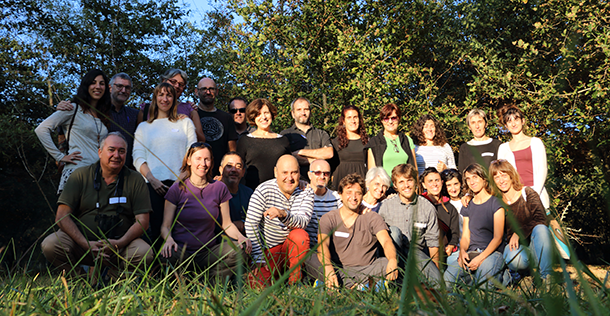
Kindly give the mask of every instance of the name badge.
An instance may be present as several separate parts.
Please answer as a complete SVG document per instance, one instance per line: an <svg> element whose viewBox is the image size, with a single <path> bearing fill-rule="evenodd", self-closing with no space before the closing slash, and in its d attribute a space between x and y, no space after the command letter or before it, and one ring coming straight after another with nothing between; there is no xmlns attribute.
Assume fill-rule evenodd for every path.
<svg viewBox="0 0 610 316"><path fill-rule="evenodd" d="M422 229L427 227L427 224L425 223L420 222L416 222L414 225L415 228Z"/></svg>
<svg viewBox="0 0 610 316"><path fill-rule="evenodd" d="M179 129L174 128L173 130L172 128L172 132L179 132Z"/></svg>
<svg viewBox="0 0 610 316"><path fill-rule="evenodd" d="M109 200L109 204L120 204L127 203L127 201L126 197L111 197Z"/></svg>
<svg viewBox="0 0 610 316"><path fill-rule="evenodd" d="M492 157L496 154L495 153L489 152L484 152L486 153L482 153L481 156L484 157L489 156L487 157Z"/></svg>
<svg viewBox="0 0 610 316"><path fill-rule="evenodd" d="M350 234L345 232L336 231L335 233L334 233L336 237L349 238Z"/></svg>

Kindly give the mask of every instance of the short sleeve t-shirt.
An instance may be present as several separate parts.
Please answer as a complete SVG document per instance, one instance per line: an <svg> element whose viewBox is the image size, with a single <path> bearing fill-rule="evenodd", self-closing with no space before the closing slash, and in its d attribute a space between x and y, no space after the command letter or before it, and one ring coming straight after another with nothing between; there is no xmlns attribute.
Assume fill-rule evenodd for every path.
<svg viewBox="0 0 610 316"><path fill-rule="evenodd" d="M229 202L231 219L233 221L245 221L246 217L246 211L248 208L249 200L253 193L252 189L242 184L239 184L237 193L231 193L232 197Z"/></svg>
<svg viewBox="0 0 610 316"><path fill-rule="evenodd" d="M462 208L461 213L464 218L469 218L470 242L468 251L472 251L477 249L485 250L493 238L494 230L494 215L502 206L499 200L495 196L491 196L487 201L481 204L477 204L471 201L468 206ZM498 247L497 251L502 252L504 248L503 243Z"/></svg>
<svg viewBox="0 0 610 316"><path fill-rule="evenodd" d="M206 138L206 142L211 145L214 158L214 175L219 175L218 165L219 167L222 157L229 151L228 142L232 140L237 141L238 137L232 116L224 111L218 110L211 112L205 111L198 109L203 132Z"/></svg>
<svg viewBox="0 0 610 316"><path fill-rule="evenodd" d="M102 236L98 230L98 222L95 218L99 214L115 216L118 204L122 207L121 216L121 225L113 232L121 236L135 223L135 215L148 213L152 211L147 185L141 175L135 171L124 168L123 189L121 196L115 196L117 181L108 184L102 179L100 183L100 191L94 189L94 174L98 163L76 169L70 176L66 183L57 203L66 205L72 209L72 213L78 220L77 225L88 240L98 240L104 238L116 238L112 236ZM95 207L98 202L100 207Z"/></svg>
<svg viewBox="0 0 610 316"><path fill-rule="evenodd" d="M186 246L187 253L193 253L204 246L209 248L215 245L214 234L215 225L220 213L220 204L230 200L232 196L224 183L220 181L214 181L210 183L202 189L195 187L188 178L185 183L190 190L184 190L179 188L179 181L173 184L165 195L165 199L176 206L175 221L171 234L175 242L181 246ZM196 198L191 193L196 194Z"/></svg>
<svg viewBox="0 0 610 316"><path fill-rule="evenodd" d="M379 214L371 212L358 216L352 227L348 228L344 225L339 210L333 210L322 216L319 225L319 233L328 235L330 240L329 249L331 253L331 258L334 263L341 266L365 266L370 264L374 261L378 242L376 235L380 231L389 229L386 224Z"/></svg>

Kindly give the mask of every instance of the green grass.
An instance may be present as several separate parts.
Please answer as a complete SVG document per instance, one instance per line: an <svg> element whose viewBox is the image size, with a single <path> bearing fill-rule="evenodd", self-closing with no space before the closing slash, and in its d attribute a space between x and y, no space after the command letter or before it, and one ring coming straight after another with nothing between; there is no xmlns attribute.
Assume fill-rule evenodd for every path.
<svg viewBox="0 0 610 316"><path fill-rule="evenodd" d="M559 273L548 290L539 284L539 280L521 283L516 288L487 291L473 287L465 287L451 294L443 291L438 292L434 301L417 295L418 281L404 281L409 285L404 292L399 288L392 288L378 293L347 290L335 290L317 289L307 285L287 286L279 283L265 290L253 290L239 284L207 283L196 273L178 273L169 269L154 276L125 275L119 280L99 289L91 286L85 277L67 277L49 270L34 275L19 273L4 273L0 286L0 314L5 315L224 315L397 315L491 315L495 314L512 315L607 315L610 311L608 281L595 278L584 265L574 264L578 271L576 280L570 280L567 273Z"/></svg>

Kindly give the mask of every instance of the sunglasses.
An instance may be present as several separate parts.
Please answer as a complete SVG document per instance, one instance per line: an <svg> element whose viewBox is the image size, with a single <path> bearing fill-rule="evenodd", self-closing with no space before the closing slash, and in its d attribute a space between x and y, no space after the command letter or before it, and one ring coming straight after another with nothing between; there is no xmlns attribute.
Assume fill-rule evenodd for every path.
<svg viewBox="0 0 610 316"><path fill-rule="evenodd" d="M211 145L207 144L209 143L201 142L197 142L193 143L190 147L191 149L200 147L204 147L209 148L211 149Z"/></svg>
<svg viewBox="0 0 610 316"><path fill-rule="evenodd" d="M383 121L389 122L392 121L398 121L399 119L399 117L395 116L393 117L387 117L383 118Z"/></svg>
<svg viewBox="0 0 610 316"><path fill-rule="evenodd" d="M238 109L229 109L229 112L232 114L236 114L237 112L244 113L246 112L246 108L240 108Z"/></svg>
<svg viewBox="0 0 610 316"><path fill-rule="evenodd" d="M329 177L331 173L328 171L308 171L314 174L315 176L319 176L324 175L325 177Z"/></svg>

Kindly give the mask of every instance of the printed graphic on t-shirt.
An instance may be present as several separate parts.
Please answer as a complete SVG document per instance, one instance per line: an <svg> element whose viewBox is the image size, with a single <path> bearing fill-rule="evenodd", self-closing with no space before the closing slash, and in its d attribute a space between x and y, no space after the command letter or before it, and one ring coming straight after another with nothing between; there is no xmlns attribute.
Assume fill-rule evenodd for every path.
<svg viewBox="0 0 610 316"><path fill-rule="evenodd" d="M214 117L202 117L201 120L202 129L207 141L212 142L220 139L223 135L224 131L224 127L220 121Z"/></svg>

